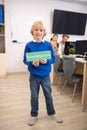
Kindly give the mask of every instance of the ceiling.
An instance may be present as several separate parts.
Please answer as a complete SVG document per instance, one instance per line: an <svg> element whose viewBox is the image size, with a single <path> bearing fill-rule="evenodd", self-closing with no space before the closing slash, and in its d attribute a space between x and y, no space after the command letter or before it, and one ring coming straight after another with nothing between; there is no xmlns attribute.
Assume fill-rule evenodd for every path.
<svg viewBox="0 0 87 130"><path fill-rule="evenodd" d="M83 4L87 5L87 0L60 0L62 1L66 2L64 1L69 2L76 3Z"/></svg>

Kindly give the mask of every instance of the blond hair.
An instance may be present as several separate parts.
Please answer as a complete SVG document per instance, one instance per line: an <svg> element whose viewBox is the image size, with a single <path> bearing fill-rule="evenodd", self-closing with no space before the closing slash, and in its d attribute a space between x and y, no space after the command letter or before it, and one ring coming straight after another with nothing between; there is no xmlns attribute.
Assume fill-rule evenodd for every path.
<svg viewBox="0 0 87 130"><path fill-rule="evenodd" d="M44 25L42 21L38 21L34 22L34 23L31 28L30 33L33 35L34 30L38 29L42 29L44 32L44 37L46 34L46 27L45 29Z"/></svg>

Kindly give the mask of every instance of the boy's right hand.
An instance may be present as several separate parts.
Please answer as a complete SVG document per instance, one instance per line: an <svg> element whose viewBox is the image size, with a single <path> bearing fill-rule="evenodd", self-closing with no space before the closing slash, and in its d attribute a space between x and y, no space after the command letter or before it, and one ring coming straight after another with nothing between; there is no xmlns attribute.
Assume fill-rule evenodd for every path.
<svg viewBox="0 0 87 130"><path fill-rule="evenodd" d="M35 61L33 61L32 64L37 67L38 65L39 67L39 60Z"/></svg>

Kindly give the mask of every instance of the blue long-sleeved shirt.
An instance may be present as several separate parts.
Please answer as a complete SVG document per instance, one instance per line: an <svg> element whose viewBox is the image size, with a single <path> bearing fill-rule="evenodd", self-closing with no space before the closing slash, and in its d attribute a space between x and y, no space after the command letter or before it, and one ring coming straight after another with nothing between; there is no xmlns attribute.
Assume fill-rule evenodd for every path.
<svg viewBox="0 0 87 130"><path fill-rule="evenodd" d="M51 70L51 63L52 65L55 61L55 53L52 46L50 42L46 41L42 42L44 41L40 42L37 42L31 41L27 43L25 47L24 54L23 62L28 66L28 71L33 74L41 77L44 77L50 74ZM46 51L49 50L51 51L51 59L47 59L47 60L46 64L42 64L40 63L38 67L36 67L32 64L33 63L29 61L29 63L26 59L26 52L35 52L42 51Z"/></svg>

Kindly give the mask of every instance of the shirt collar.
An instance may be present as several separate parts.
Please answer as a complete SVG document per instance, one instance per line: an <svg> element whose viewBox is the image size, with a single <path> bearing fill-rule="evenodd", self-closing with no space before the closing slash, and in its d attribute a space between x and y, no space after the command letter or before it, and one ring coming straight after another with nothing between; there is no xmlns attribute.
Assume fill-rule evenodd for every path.
<svg viewBox="0 0 87 130"><path fill-rule="evenodd" d="M34 38L33 41L33 42L37 42ZM39 42L44 42L44 40L43 40Z"/></svg>

